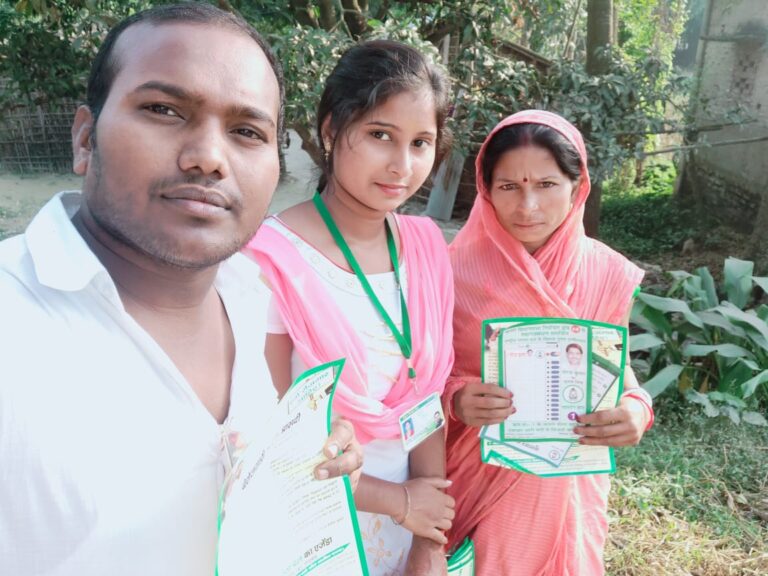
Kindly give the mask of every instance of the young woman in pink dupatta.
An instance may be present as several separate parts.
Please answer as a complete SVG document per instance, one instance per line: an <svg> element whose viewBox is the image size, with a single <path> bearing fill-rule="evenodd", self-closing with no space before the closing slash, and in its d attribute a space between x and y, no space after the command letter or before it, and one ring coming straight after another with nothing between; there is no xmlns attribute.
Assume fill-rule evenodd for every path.
<svg viewBox="0 0 768 576"><path fill-rule="evenodd" d="M610 477L601 475L543 478L481 463L477 427L498 423L514 412L514 400L506 389L480 382L481 323L486 318L518 316L580 318L626 325L634 292L642 278L642 271L621 255L601 243L585 236L582 220L590 185L585 147L580 133L561 116L531 109L506 118L490 133L479 153L476 165L478 195L467 223L450 247L456 290L454 325L455 368L443 399L450 416L448 435L448 477L454 482L448 492L456 498L456 516L450 535L450 547L471 536L475 543L477 576L597 576L604 573L602 555L607 529L606 512ZM579 417L576 431L584 444L619 446L636 444L652 421L650 400L630 374L626 381L626 391L617 408Z"/></svg>
<svg viewBox="0 0 768 576"><path fill-rule="evenodd" d="M246 249L258 262L273 291L273 313L265 351L278 393L283 393L298 374L310 366L344 357L346 361L334 399L333 409L351 421L364 448L363 474L355 494L363 542L371 575L445 574L443 547L453 516L453 499L446 495L444 433L434 433L408 453L402 443L414 435L413 421L406 420L401 429L399 417L432 394L442 395L452 364L453 285L448 251L440 231L428 218L396 215L394 211L418 190L430 173L443 138L448 105L448 83L444 74L417 51L397 42L371 41L352 48L344 54L327 81L318 112L318 136L325 149L327 166L316 197L267 220Z"/></svg>

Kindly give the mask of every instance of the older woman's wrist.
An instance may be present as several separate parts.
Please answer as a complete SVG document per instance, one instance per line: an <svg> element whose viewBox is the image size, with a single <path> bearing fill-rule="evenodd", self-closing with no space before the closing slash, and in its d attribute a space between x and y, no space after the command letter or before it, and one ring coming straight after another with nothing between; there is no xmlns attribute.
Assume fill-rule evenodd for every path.
<svg viewBox="0 0 768 576"><path fill-rule="evenodd" d="M653 408L653 397L645 390L636 386L636 388L631 388L627 390L622 394L622 398L626 398L634 400L644 407L646 414L646 425L644 429L647 432L653 425L655 421L655 414Z"/></svg>

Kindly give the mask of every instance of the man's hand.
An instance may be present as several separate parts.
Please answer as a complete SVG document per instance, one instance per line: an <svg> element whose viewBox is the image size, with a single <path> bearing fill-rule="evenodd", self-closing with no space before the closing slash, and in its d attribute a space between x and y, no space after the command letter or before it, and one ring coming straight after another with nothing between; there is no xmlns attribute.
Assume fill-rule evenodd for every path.
<svg viewBox="0 0 768 576"><path fill-rule="evenodd" d="M447 563L443 546L435 543L431 540L414 536L413 541L406 564L405 573L409 576L447 576Z"/></svg>
<svg viewBox="0 0 768 576"><path fill-rule="evenodd" d="M456 392L453 399L454 405L454 414L468 426L479 426L498 424L516 411L513 405L511 392L507 389L494 384L482 383L479 378L467 378L464 386Z"/></svg>
<svg viewBox="0 0 768 576"><path fill-rule="evenodd" d="M574 432L582 436L579 441L581 444L617 447L637 445L643 436L648 423L648 411L643 403L630 396L622 398L619 405L615 408L594 412L590 414L580 415L577 419L580 425L574 428Z"/></svg>
<svg viewBox="0 0 768 576"><path fill-rule="evenodd" d="M349 475L353 491L357 488L360 477L363 460L363 449L356 439L353 426L349 421L343 418L338 418L332 422L331 431L322 451L328 460L318 465L314 472L316 478L320 480L345 475Z"/></svg>

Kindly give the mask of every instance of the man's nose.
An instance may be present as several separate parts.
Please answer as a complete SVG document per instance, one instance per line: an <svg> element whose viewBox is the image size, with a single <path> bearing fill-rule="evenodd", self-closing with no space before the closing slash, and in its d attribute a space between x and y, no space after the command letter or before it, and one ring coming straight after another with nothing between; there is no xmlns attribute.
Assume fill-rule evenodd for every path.
<svg viewBox="0 0 768 576"><path fill-rule="evenodd" d="M227 135L219 122L212 120L201 123L189 132L187 140L180 154L179 161L179 166L182 171L198 171L205 175L210 175L223 179L229 176L229 171L226 152L227 148L226 139Z"/></svg>

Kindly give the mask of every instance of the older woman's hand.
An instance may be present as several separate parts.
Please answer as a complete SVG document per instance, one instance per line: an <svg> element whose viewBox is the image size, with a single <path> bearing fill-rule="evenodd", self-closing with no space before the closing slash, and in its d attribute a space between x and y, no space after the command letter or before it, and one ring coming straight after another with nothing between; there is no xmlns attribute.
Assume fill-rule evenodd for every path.
<svg viewBox="0 0 768 576"><path fill-rule="evenodd" d="M353 491L357 488L360 477L363 460L363 451L355 436L353 425L347 420L343 418L338 418L332 422L331 431L323 449L323 453L328 460L318 465L314 471L315 477L320 480L345 475L349 475Z"/></svg>
<svg viewBox="0 0 768 576"><path fill-rule="evenodd" d="M578 416L577 419L580 425L574 428L574 432L581 436L579 443L587 445L598 445L616 447L637 445L643 436L649 421L649 414L645 405L635 398L624 396L616 408L609 409Z"/></svg>
<svg viewBox="0 0 768 576"><path fill-rule="evenodd" d="M453 408L455 416L469 426L480 426L498 424L516 411L512 401L513 394L508 390L495 384L482 383L479 378L467 378L463 387L455 393L453 400Z"/></svg>

